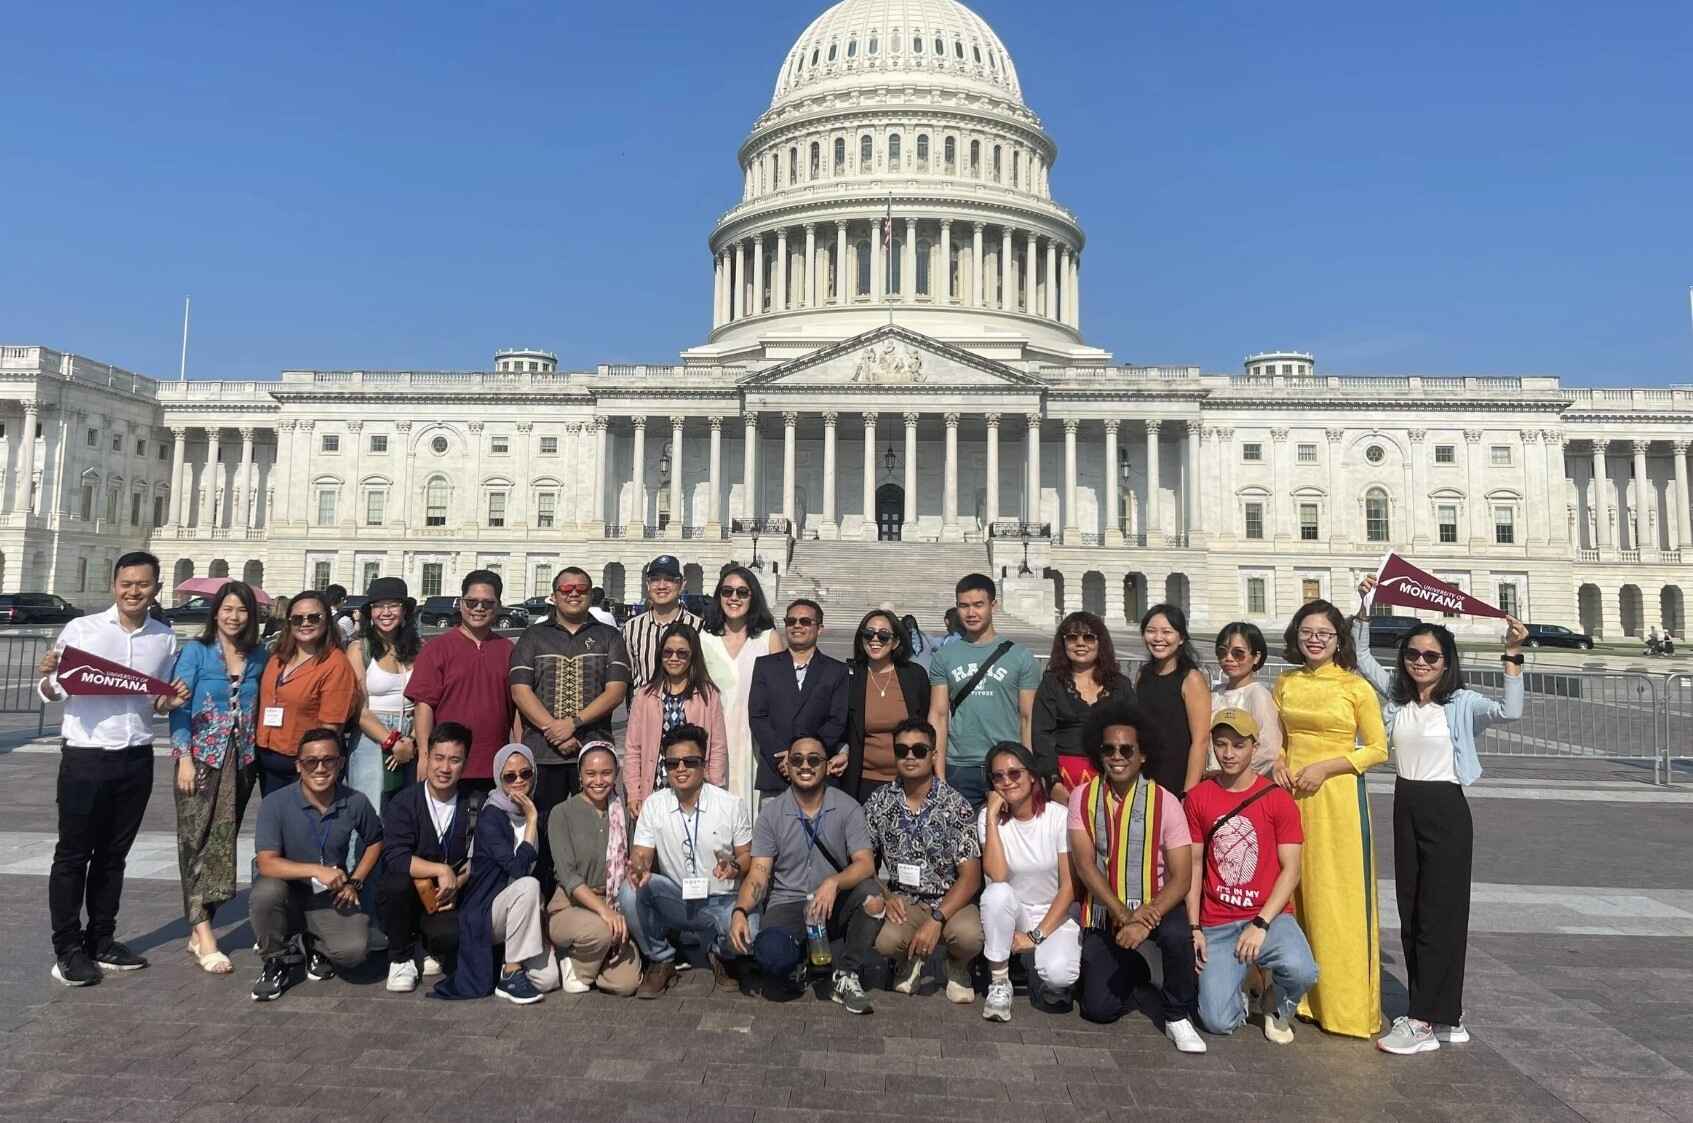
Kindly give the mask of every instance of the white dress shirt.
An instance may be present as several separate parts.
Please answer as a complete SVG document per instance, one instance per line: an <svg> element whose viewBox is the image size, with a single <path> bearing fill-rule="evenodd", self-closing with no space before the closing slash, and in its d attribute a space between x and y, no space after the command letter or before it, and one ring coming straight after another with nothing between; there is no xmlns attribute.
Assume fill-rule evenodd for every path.
<svg viewBox="0 0 1693 1123"><path fill-rule="evenodd" d="M170 681L178 652L177 638L170 626L146 616L141 627L129 632L121 624L116 604L100 614L79 617L66 623L53 648L62 653L66 647L73 646L161 680ZM65 699L60 735L69 746L119 750L153 743L153 699L145 696L123 695L64 695L56 673L48 678L54 692ZM59 701L42 692L38 683L38 692L45 701Z"/></svg>

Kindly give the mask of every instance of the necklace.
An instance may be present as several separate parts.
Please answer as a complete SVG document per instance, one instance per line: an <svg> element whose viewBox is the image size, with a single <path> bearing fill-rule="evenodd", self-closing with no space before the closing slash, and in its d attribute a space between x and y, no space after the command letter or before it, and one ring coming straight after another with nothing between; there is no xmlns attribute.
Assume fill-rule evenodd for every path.
<svg viewBox="0 0 1693 1123"><path fill-rule="evenodd" d="M890 681L895 668L891 665L883 672L871 671L870 676L871 683L875 686L879 698L885 698L887 694L887 688L885 684Z"/></svg>

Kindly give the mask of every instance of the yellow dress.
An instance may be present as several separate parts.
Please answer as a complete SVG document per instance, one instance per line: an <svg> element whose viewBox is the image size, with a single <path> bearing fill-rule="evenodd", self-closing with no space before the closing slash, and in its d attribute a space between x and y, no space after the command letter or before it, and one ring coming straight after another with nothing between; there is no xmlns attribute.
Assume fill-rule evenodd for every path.
<svg viewBox="0 0 1693 1123"><path fill-rule="evenodd" d="M1293 896L1296 912L1318 965L1318 982L1301 1003L1298 1012L1331 1033L1369 1038L1381 1028L1381 994L1377 886L1370 813L1363 772L1387 761L1388 751L1379 703L1371 686L1361 676L1329 664L1317 670L1299 669L1282 674L1273 690L1285 732L1284 753L1292 771L1343 755L1352 769L1328 779L1314 795L1297 797L1304 834L1300 882Z"/></svg>

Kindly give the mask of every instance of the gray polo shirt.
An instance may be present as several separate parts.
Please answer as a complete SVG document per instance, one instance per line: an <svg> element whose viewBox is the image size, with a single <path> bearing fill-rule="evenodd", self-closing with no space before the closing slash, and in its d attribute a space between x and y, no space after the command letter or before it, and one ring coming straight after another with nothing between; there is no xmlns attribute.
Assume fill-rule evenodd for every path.
<svg viewBox="0 0 1693 1123"><path fill-rule="evenodd" d="M861 805L835 787L825 787L822 807L809 828L790 788L774 798L763 801L753 835L752 857L773 859L772 885L768 900L770 906L802 900L837 869L818 851L818 845L825 847L843 869L855 851L874 851ZM816 833L817 843L812 842L810 830Z"/></svg>
<svg viewBox="0 0 1693 1123"><path fill-rule="evenodd" d="M322 814L308 800L300 783L296 782L262 800L255 830L255 851L273 851L286 860L337 866L349 873L355 864L349 855L351 836L355 831L366 844L381 842L383 836L381 820L365 795L343 784L339 784L327 812Z"/></svg>

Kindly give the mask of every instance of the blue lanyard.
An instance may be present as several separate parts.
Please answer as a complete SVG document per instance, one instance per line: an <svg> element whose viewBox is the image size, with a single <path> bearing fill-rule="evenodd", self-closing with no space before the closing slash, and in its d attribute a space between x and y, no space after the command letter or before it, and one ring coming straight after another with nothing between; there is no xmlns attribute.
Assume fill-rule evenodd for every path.
<svg viewBox="0 0 1693 1123"><path fill-rule="evenodd" d="M334 824L333 817L334 813L332 809L320 818L317 833L320 855L320 864L327 865L326 848L329 837L332 832ZM342 863L339 859L336 864L338 868Z"/></svg>
<svg viewBox="0 0 1693 1123"><path fill-rule="evenodd" d="M693 815L693 832L689 833L686 816L683 820L684 850L689 865L690 873L697 875L697 846L699 834L700 809L697 803ZM678 814L683 815L682 809L678 805Z"/></svg>
<svg viewBox="0 0 1693 1123"><path fill-rule="evenodd" d="M808 837L808 861L810 851L819 846L819 831L822 820L830 809L826 807L820 809L815 820L809 819L801 812L796 811L795 816L800 822Z"/></svg>

